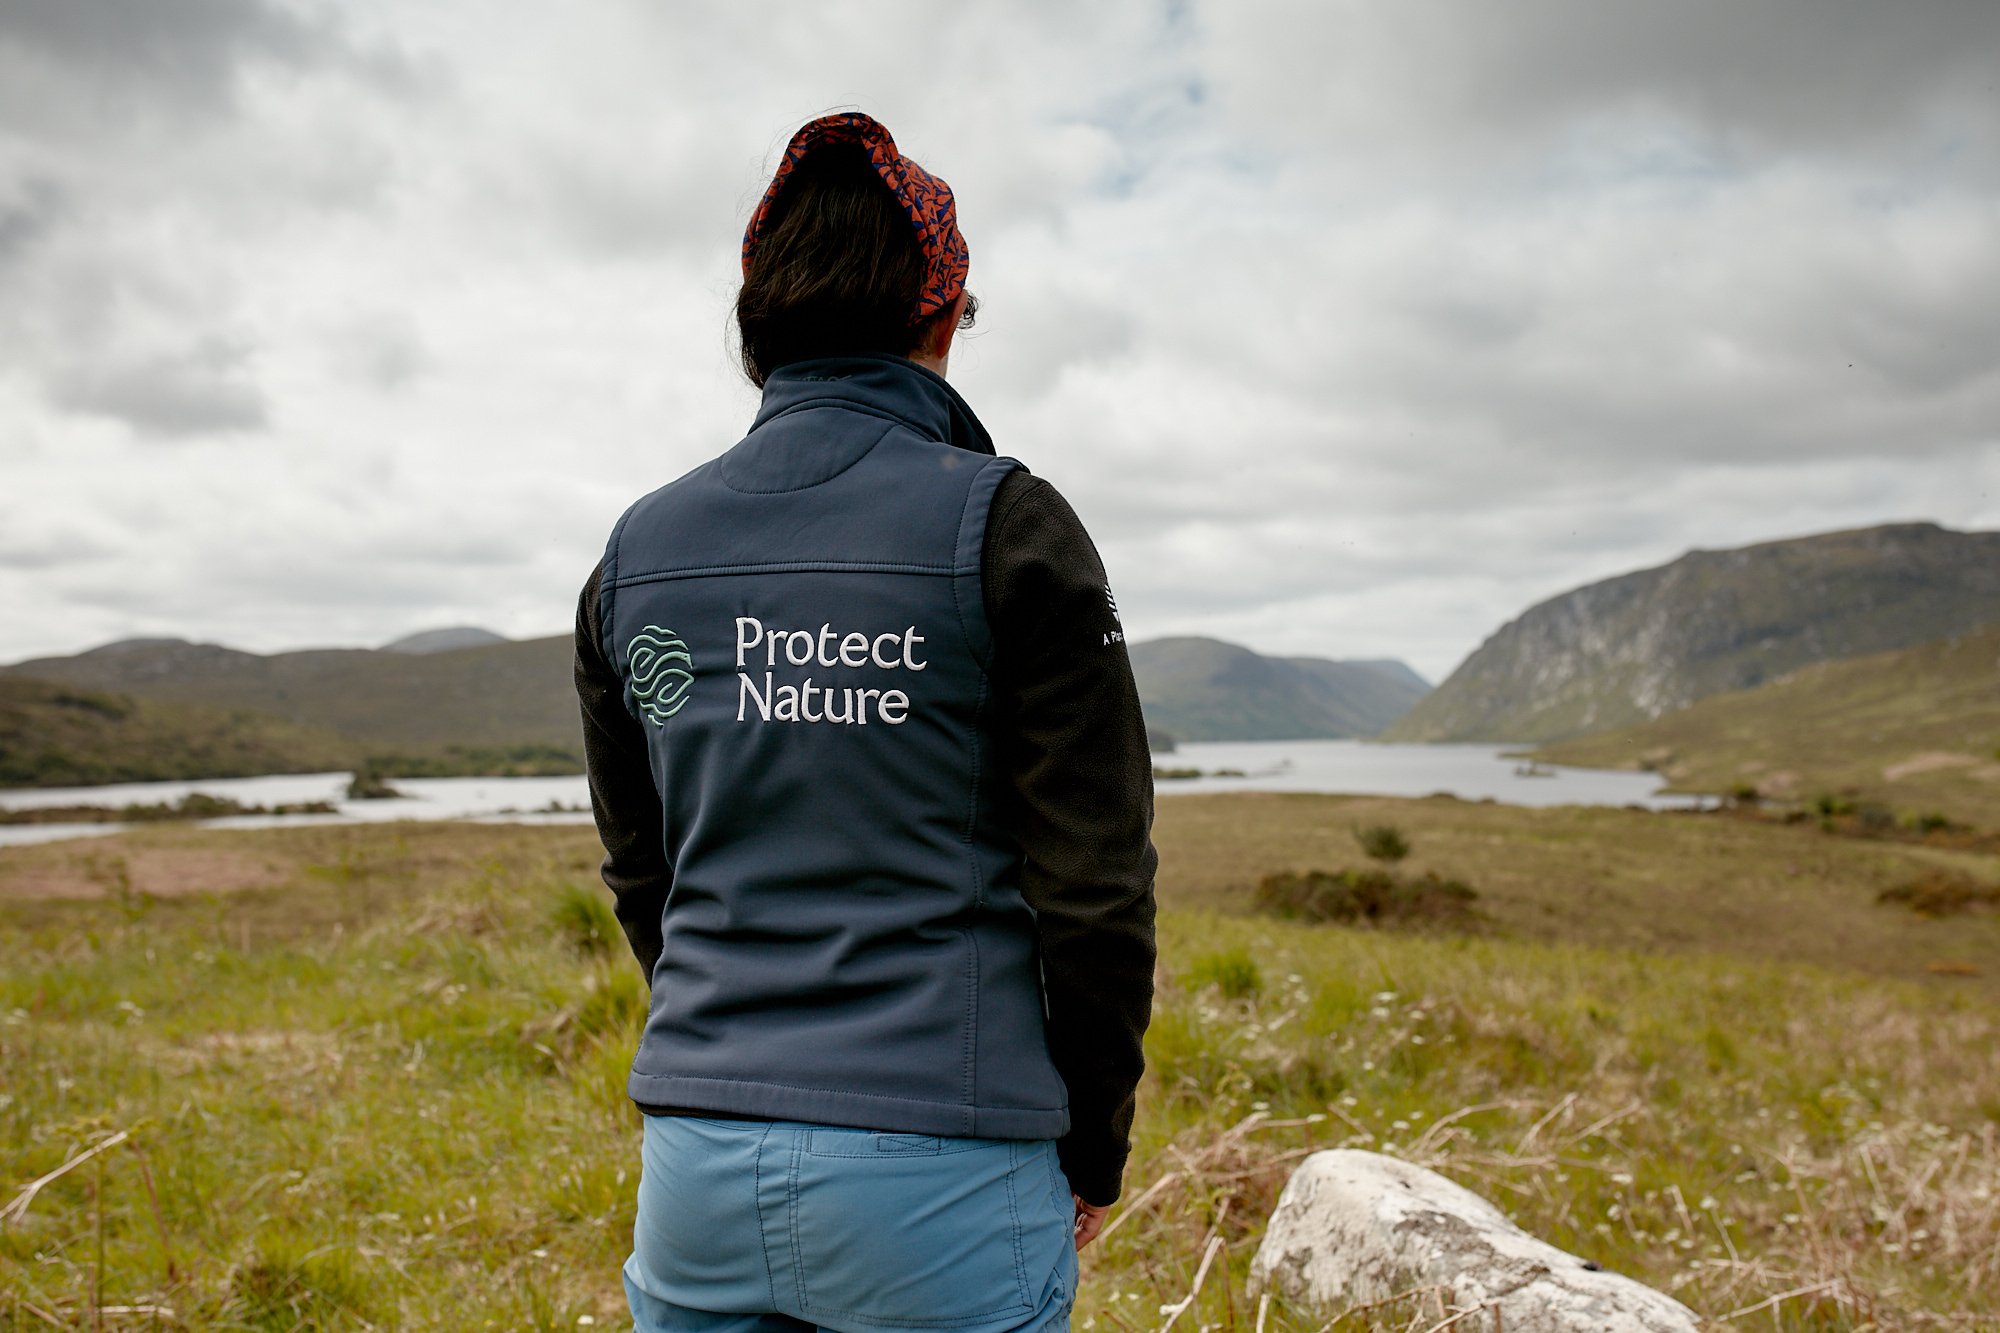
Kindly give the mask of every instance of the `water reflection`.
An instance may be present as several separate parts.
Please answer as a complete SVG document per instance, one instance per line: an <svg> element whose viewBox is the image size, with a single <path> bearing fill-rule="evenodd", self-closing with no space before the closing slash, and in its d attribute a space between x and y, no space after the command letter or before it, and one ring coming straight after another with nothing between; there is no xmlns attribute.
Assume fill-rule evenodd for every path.
<svg viewBox="0 0 2000 1333"><path fill-rule="evenodd" d="M1658 779L1653 774L1555 768L1526 772L1504 747L1485 745L1387 745L1356 741L1191 742L1154 760L1161 769L1194 769L1207 776L1158 781L1160 796L1231 791L1275 791L1424 796L1445 791L1466 800L1494 799L1519 805L1640 805L1655 809L1698 804L1697 798L1657 795ZM331 815L243 816L201 821L204 827L241 828L339 822L446 819L532 823L588 823L587 787L582 777L396 779L397 799L347 800L348 773L323 773L74 788L0 790L0 808L20 809L83 805L171 804L194 791L263 807L325 800L339 811ZM130 825L108 824L0 825L0 846L116 832ZM1230 770L1243 776L1212 776Z"/></svg>

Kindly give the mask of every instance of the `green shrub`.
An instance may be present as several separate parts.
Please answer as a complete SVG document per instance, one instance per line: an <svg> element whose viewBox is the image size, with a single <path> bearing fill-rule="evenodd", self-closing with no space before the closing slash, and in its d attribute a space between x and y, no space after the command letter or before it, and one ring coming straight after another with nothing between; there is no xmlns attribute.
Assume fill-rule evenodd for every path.
<svg viewBox="0 0 2000 1333"><path fill-rule="evenodd" d="M51 696L50 701L56 707L87 712L112 721L121 721L133 713L134 701L129 697L105 693L59 690Z"/></svg>
<svg viewBox="0 0 2000 1333"><path fill-rule="evenodd" d="M1401 861L1411 852L1411 846L1407 838L1395 825L1377 824L1354 828L1353 834L1362 851L1371 859L1390 866Z"/></svg>
<svg viewBox="0 0 2000 1333"><path fill-rule="evenodd" d="M229 1311L247 1327L264 1330L371 1328L373 1278L348 1249L331 1245L309 1248L297 1241L267 1236L252 1257L235 1268L230 1279Z"/></svg>
<svg viewBox="0 0 2000 1333"><path fill-rule="evenodd" d="M1438 924L1467 923L1472 917L1476 892L1466 884L1430 872L1410 879L1382 869L1334 871L1285 872L1264 877L1254 893L1256 908L1286 918L1306 921Z"/></svg>
<svg viewBox="0 0 2000 1333"><path fill-rule="evenodd" d="M619 960L596 968L585 983L585 991L574 1010L574 1031L583 1040L611 1033L627 1041L637 1038L646 1021L650 1006L649 991L636 963Z"/></svg>
<svg viewBox="0 0 2000 1333"><path fill-rule="evenodd" d="M1985 884L1964 873L1940 868L1926 870L1915 878L1881 892L1877 901L1904 905L1921 916L1936 917L1955 915L1982 908L2000 908L2000 885Z"/></svg>
<svg viewBox="0 0 2000 1333"><path fill-rule="evenodd" d="M604 890L573 884L564 884L550 911L551 921L556 930L577 952L587 955L603 956L611 953L613 944L624 938Z"/></svg>
<svg viewBox="0 0 2000 1333"><path fill-rule="evenodd" d="M391 799L399 797L403 794L379 773L365 766L353 772L346 794L349 800Z"/></svg>
<svg viewBox="0 0 2000 1333"><path fill-rule="evenodd" d="M1856 807L1855 819L1861 830L1878 835L1891 832L1897 828L1897 821L1893 811L1885 807L1870 803Z"/></svg>
<svg viewBox="0 0 2000 1333"><path fill-rule="evenodd" d="M1812 802L1812 810L1824 819L1830 819L1854 813L1854 805L1850 800L1834 792L1821 792Z"/></svg>
<svg viewBox="0 0 2000 1333"><path fill-rule="evenodd" d="M1958 826L1942 812L1929 811L1908 816L1903 822L1905 827L1920 834L1951 831Z"/></svg>
<svg viewBox="0 0 2000 1333"><path fill-rule="evenodd" d="M1186 973L1187 983L1192 990L1212 985L1228 999L1243 999L1256 996L1262 989L1262 974L1254 958L1245 950L1238 948L1221 953L1205 955L1194 961Z"/></svg>

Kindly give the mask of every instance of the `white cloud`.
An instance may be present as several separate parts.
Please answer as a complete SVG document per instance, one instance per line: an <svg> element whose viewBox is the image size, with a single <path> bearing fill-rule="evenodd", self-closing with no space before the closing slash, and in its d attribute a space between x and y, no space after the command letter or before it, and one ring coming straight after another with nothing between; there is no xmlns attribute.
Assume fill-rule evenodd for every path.
<svg viewBox="0 0 2000 1333"><path fill-rule="evenodd" d="M195 0L36 2L0 18L0 588L0 659L76 649L123 634L177 634L253 647L376 642L431 624L476 622L513 635L560 631L611 521L626 502L732 442L755 404L726 347L738 231L789 131L830 106L863 105L957 187L984 313L952 371L1002 444L1064 490L1100 540L1132 633L1213 632L1273 651L1404 656L1434 678L1530 600L1683 551L1899 518L2000 526L2000 129L2000 10L1989 4L1694 3L1642 11L1559 0L1482 4L821 5L777 19L760 8L625 3L509 12L452 0L412 6Z"/></svg>

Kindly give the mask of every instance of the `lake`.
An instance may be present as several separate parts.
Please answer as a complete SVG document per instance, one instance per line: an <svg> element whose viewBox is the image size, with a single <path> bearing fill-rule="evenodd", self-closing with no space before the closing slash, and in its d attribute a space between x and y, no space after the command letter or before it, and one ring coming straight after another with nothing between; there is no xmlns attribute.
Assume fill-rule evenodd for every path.
<svg viewBox="0 0 2000 1333"><path fill-rule="evenodd" d="M1519 805L1638 805L1661 809L1699 804L1698 798L1657 795L1659 780L1654 774L1559 768L1542 769L1547 776L1522 777L1503 746L1454 744L1400 745L1348 740L1183 743L1174 753L1154 757L1160 768L1234 769L1245 775L1158 781L1161 797L1231 791L1284 791L1416 796L1447 792L1467 800L1493 799ZM583 777L396 779L401 798L363 801L345 800L345 772L68 788L0 789L0 809L174 802L194 791L265 806L323 800L337 804L339 814L301 816L245 816L202 821L205 827L242 828L336 822L451 819L489 822L588 823L588 791ZM0 846L112 833L129 826L107 824L0 825Z"/></svg>

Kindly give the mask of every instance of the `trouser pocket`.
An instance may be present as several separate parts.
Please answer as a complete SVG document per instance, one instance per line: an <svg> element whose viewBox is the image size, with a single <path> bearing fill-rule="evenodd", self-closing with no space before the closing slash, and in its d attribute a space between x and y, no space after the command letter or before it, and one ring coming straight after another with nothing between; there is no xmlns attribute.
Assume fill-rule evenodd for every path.
<svg viewBox="0 0 2000 1333"><path fill-rule="evenodd" d="M1027 1313L1038 1306L1050 1272L1051 1241L1061 1242L1061 1219L1052 1211L1048 1142L957 1138L814 1129L796 1157L791 1191L793 1259L800 1306L806 1314L917 1326L944 1327Z"/></svg>

